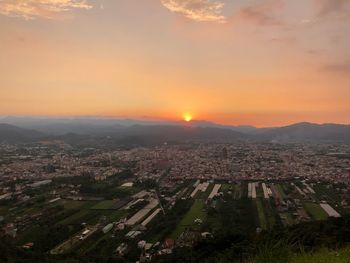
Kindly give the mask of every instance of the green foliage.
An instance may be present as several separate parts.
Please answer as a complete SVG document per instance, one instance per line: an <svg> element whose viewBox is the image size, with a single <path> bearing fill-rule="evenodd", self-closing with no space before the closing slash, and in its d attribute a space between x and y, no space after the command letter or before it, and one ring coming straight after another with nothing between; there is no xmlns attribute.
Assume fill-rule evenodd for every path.
<svg viewBox="0 0 350 263"><path fill-rule="evenodd" d="M326 212L321 208L319 204L312 203L308 202L309 203L304 203L303 205L306 211L316 220L324 220L328 218L328 216Z"/></svg>

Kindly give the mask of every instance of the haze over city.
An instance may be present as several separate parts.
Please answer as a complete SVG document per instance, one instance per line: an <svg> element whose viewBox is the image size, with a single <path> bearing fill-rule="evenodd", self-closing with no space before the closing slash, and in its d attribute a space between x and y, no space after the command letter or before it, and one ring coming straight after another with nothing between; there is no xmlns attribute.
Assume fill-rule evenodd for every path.
<svg viewBox="0 0 350 263"><path fill-rule="evenodd" d="M350 24L350 3L346 0L312 0L298 1L276 0L147 0L138 1L122 0L113 1L100 0L1 0L0 5L0 41L1 45L0 116L100 116L173 120L179 120L189 116L194 119L212 121L217 123L237 125L248 124L260 127L285 125L303 121L322 123L350 123L350 48L350 36L347 32Z"/></svg>

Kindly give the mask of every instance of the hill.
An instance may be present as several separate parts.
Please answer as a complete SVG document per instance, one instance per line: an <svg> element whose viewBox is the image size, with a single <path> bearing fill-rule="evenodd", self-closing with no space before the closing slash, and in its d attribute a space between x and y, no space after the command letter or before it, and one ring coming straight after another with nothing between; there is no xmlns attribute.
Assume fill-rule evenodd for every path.
<svg viewBox="0 0 350 263"><path fill-rule="evenodd" d="M104 119L49 119L15 118L3 118L0 128L0 141L17 142L22 142L35 140L43 136L58 137L73 143L76 141L93 142L100 141L107 136L111 138L113 144L149 144L169 142L206 141L227 142L231 142L242 139L247 140L286 142L329 142L333 143L338 142L350 143L350 125L332 124L316 124L304 122L282 127L270 128L256 128L252 126L227 126L205 121L196 120L189 123L181 121L166 122L158 121L148 121Z"/></svg>
<svg viewBox="0 0 350 263"><path fill-rule="evenodd" d="M37 140L45 135L37 131L20 128L12 125L6 124L1 124L0 122L0 142L14 143L23 142L27 142Z"/></svg>
<svg viewBox="0 0 350 263"><path fill-rule="evenodd" d="M270 129L260 134L258 138L267 140L288 141L300 141L298 142L308 141L321 142L319 141L328 142L350 142L350 125L332 124L316 124L304 122L305 123L299 123L288 126Z"/></svg>

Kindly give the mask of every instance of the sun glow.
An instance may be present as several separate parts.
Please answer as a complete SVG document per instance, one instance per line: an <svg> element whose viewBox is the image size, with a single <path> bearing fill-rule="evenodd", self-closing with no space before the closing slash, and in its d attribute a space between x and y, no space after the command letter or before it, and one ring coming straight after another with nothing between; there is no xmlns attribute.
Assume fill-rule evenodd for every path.
<svg viewBox="0 0 350 263"><path fill-rule="evenodd" d="M184 113L183 119L184 117L184 121L188 122L192 121L192 115L187 113L185 115Z"/></svg>

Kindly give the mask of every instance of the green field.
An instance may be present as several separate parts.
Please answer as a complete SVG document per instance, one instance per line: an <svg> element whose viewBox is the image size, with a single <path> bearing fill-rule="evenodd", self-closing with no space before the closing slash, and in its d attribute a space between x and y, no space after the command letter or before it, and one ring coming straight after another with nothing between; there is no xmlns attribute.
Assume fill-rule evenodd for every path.
<svg viewBox="0 0 350 263"><path fill-rule="evenodd" d="M101 214L101 216L105 216L107 220L107 222L117 221L126 216L127 214L128 213L124 210L111 210L109 211L103 211L99 214Z"/></svg>
<svg viewBox="0 0 350 263"><path fill-rule="evenodd" d="M114 208L112 208L115 202L116 201L110 200L104 200L106 201L102 201L98 203L89 209L96 210L112 209Z"/></svg>
<svg viewBox="0 0 350 263"><path fill-rule="evenodd" d="M232 191L233 187L233 185L229 184L223 184L222 183L221 188L220 190L225 193L230 190Z"/></svg>
<svg viewBox="0 0 350 263"><path fill-rule="evenodd" d="M276 186L275 184L275 187L279 192L282 199L286 199L287 197L287 196L284 191L281 185L277 184Z"/></svg>
<svg viewBox="0 0 350 263"><path fill-rule="evenodd" d="M264 210L264 207L262 202L264 202L259 198L257 199L256 200L256 205L258 213L259 220L260 224L260 227L264 230L268 229L267 228L267 222Z"/></svg>
<svg viewBox="0 0 350 263"><path fill-rule="evenodd" d="M106 222L117 221L123 217L126 216L126 212L121 210L90 210L86 209L78 212L60 221L59 224L70 225L79 224L84 223L93 224L97 223L100 218L105 217L106 221Z"/></svg>
<svg viewBox="0 0 350 263"><path fill-rule="evenodd" d="M328 216L326 212L317 204L308 202L303 204L304 208L313 218L313 219L318 220L324 220L328 218Z"/></svg>
<svg viewBox="0 0 350 263"><path fill-rule="evenodd" d="M203 200L197 199L192 206L188 212L179 223L174 231L171 236L174 238L176 238L180 236L182 232L184 232L186 228L191 227L195 227L195 222L194 224L195 219L200 219L204 221L206 217L206 212L202 210L204 209L205 203Z"/></svg>
<svg viewBox="0 0 350 263"><path fill-rule="evenodd" d="M334 205L341 202L341 197L340 199L339 193L337 193L336 189L332 186L327 187L327 185L320 184L316 184L313 188L315 190L316 194L316 195L319 199L320 200L325 200L329 203Z"/></svg>
<svg viewBox="0 0 350 263"><path fill-rule="evenodd" d="M80 201L68 200L64 200L62 204L64 207L64 208L69 210L82 209L87 208L95 204L97 202L93 201Z"/></svg>
<svg viewBox="0 0 350 263"><path fill-rule="evenodd" d="M97 216L97 213L92 212L88 210L82 210L66 218L59 222L58 223L58 224L69 225L80 224L88 221Z"/></svg>
<svg viewBox="0 0 350 263"><path fill-rule="evenodd" d="M265 252L264 250L255 258L246 260L243 262L248 263L276 262L302 263L350 263L350 251L349 247L336 250L332 250L325 248L319 250L315 252L307 252L297 253L289 252L280 253L276 250L271 249Z"/></svg>
<svg viewBox="0 0 350 263"><path fill-rule="evenodd" d="M287 212L286 213L282 213L281 216L282 218L282 215L285 219L287 225L293 225L294 223L294 221L291 214Z"/></svg>

